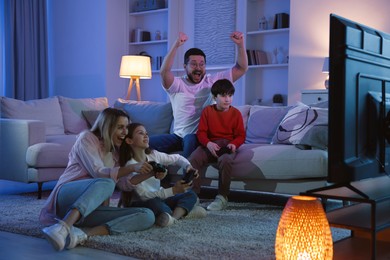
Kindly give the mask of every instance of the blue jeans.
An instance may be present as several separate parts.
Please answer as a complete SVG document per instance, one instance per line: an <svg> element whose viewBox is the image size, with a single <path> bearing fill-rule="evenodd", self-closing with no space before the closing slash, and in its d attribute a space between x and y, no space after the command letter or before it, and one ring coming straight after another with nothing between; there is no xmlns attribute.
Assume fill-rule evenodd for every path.
<svg viewBox="0 0 390 260"><path fill-rule="evenodd" d="M80 227L92 227L104 225L108 228L110 234L118 234L126 232L145 230L154 224L155 218L152 211L146 208L121 208L105 206L100 206L103 202L111 197L115 188L115 183L112 179L106 178L94 178L69 182L63 185L59 190L56 203L57 212L57 216L63 218L72 209L77 209L81 215L80 220L74 225Z"/></svg>
<svg viewBox="0 0 390 260"><path fill-rule="evenodd" d="M160 198L155 198L145 201L136 201L132 203L132 207L146 207L150 209L154 212L155 216L157 216L164 212L168 213L172 216L173 211L176 207L180 207L186 210L188 214L192 209L197 201L197 197L196 193L191 190L184 193L177 194L164 200Z"/></svg>
<svg viewBox="0 0 390 260"><path fill-rule="evenodd" d="M163 134L161 135L155 135L149 137L149 142L150 148L162 152L167 153L171 153L179 151L183 151L182 155L187 158L189 157L194 150L198 147L199 143L197 139L196 134L189 134L182 138L175 134Z"/></svg>

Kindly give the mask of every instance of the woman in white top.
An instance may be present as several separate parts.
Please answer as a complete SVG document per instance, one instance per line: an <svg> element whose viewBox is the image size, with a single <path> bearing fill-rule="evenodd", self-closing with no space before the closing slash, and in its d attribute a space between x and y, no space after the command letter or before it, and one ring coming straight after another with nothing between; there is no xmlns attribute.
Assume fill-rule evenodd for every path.
<svg viewBox="0 0 390 260"><path fill-rule="evenodd" d="M168 154L149 149L149 137L144 126L138 123L133 123L128 126L128 133L121 148L121 152L120 165L127 165L146 162L152 163L153 162L160 164L160 169L153 170L148 174L149 178L145 179L142 175L136 172L120 180L118 186L122 191L121 201L123 206L128 207L146 207L151 209L154 213L156 217L156 224L163 227L171 225L177 220L185 216L190 217L204 217L206 213L205 209L196 205L198 198L195 192L190 189L193 182L186 183L184 180L177 181L173 187L167 188L161 187L160 180L164 178L167 174L164 165L178 165L187 172L191 170L195 171L195 176L198 176L197 171L194 169L186 158L178 154ZM125 191L135 190L131 193Z"/></svg>
<svg viewBox="0 0 390 260"><path fill-rule="evenodd" d="M155 220L153 212L146 208L126 208L109 207L107 202L113 193L117 182L122 177L127 176L131 173L138 172L141 176L151 171L152 167L147 163L130 164L124 167L119 167L119 148L126 136L129 119L126 113L120 110L112 108L107 108L101 112L91 129L83 132L79 135L69 155L69 161L67 167L55 186L41 212L40 219L42 223L50 226L43 229L44 235L56 250L60 251L66 248L70 249L84 242L89 236L98 235L120 234L124 232L144 230L152 226Z"/></svg>

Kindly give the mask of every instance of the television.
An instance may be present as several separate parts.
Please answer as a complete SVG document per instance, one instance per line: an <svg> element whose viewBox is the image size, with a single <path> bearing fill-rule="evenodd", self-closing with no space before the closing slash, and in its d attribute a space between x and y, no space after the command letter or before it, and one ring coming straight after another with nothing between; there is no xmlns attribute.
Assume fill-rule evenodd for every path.
<svg viewBox="0 0 390 260"><path fill-rule="evenodd" d="M330 18L329 72L329 105L328 174L327 181L339 185L347 185L352 182L370 178L380 177L390 173L390 112L390 34L374 29L331 13Z"/></svg>

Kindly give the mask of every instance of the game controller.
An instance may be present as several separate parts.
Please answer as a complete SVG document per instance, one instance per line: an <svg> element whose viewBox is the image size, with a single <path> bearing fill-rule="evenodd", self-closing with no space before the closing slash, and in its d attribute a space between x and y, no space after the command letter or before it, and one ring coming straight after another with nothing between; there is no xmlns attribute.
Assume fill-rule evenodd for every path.
<svg viewBox="0 0 390 260"><path fill-rule="evenodd" d="M228 154L232 153L232 150L226 146L225 147L221 147L217 152L216 150L216 155L217 153L218 157L222 156L222 155L227 153Z"/></svg>
<svg viewBox="0 0 390 260"><path fill-rule="evenodd" d="M182 180L186 181L185 182L185 183L189 183L194 179L196 170L192 169L191 169L187 172L186 172Z"/></svg>
<svg viewBox="0 0 390 260"><path fill-rule="evenodd" d="M166 172L167 168L163 165L154 161L149 161L151 162L147 162L153 167L153 171L156 173L159 172Z"/></svg>

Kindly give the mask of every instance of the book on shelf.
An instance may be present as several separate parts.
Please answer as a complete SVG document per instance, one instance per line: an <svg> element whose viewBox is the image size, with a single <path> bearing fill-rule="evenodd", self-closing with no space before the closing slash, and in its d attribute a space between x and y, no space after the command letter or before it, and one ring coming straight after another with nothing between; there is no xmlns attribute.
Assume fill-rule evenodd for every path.
<svg viewBox="0 0 390 260"><path fill-rule="evenodd" d="M253 50L247 49L248 63L248 65L259 65L268 64L268 60L266 52L259 50Z"/></svg>

